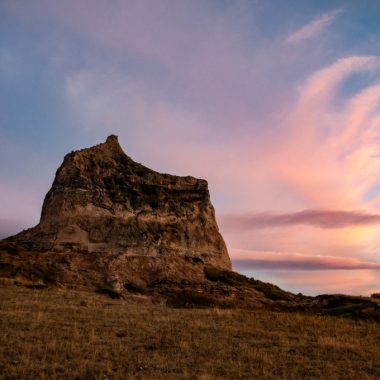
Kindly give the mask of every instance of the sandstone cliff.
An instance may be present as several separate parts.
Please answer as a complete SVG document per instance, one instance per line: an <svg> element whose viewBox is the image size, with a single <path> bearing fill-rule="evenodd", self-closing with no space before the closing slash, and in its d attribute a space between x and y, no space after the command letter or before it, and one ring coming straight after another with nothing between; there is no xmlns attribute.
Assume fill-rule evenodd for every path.
<svg viewBox="0 0 380 380"><path fill-rule="evenodd" d="M116 136L110 135L104 143L66 155L62 164L58 170L52 186L45 198L42 210L40 223L35 227L7 239L32 252L70 254L70 266L77 265L84 271L88 263L102 265L106 274L123 283L129 279L139 282L145 282L153 279L200 279L204 277L203 270L206 265L231 271L231 264L225 244L218 228L206 181L189 176L182 177L158 173L135 162L122 151Z"/></svg>
<svg viewBox="0 0 380 380"><path fill-rule="evenodd" d="M380 320L380 308L374 300L337 295L312 297L289 293L273 285L256 280L231 271L231 264L226 247L218 229L206 181L190 177L181 177L158 173L135 162L122 151L116 136L109 136L105 143L66 155L43 204L40 223L36 226L0 242L0 285L15 284L36 288L56 286L96 291L115 297L136 297L152 302L163 302L172 307L235 307L250 308L265 307L277 310L311 312Z"/></svg>

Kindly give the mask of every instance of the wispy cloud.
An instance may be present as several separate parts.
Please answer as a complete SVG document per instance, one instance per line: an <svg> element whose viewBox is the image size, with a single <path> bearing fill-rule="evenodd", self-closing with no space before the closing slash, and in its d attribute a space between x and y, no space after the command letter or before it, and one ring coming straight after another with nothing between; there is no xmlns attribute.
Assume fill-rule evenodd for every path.
<svg viewBox="0 0 380 380"><path fill-rule="evenodd" d="M245 250L234 250L234 254L233 263L235 270L243 270L247 271L252 270L323 270L358 270L367 269L380 270L380 263L376 262L364 261L359 259L348 257L322 256L314 255L316 256L301 254L277 252L249 251Z"/></svg>
<svg viewBox="0 0 380 380"><path fill-rule="evenodd" d="M313 38L319 34L333 22L339 14L344 11L341 9L337 9L330 12L324 14L313 20L302 27L295 32L290 35L286 38L286 43L295 44L305 40Z"/></svg>
<svg viewBox="0 0 380 380"><path fill-rule="evenodd" d="M278 214L268 213L253 213L241 215L225 215L220 218L221 223L224 229L229 230L254 229L275 227L297 225L309 225L322 228L337 228L366 226L380 224L380 214L369 214L359 211L322 210L304 210L299 212Z"/></svg>
<svg viewBox="0 0 380 380"><path fill-rule="evenodd" d="M328 66L313 73L299 89L299 99L288 119L284 122L283 135L278 137L278 147L275 155L267 155L268 165L292 190L298 193L297 198L305 198L306 206L302 208L347 210L372 209L363 202L366 192L376 184L380 161L376 158L380 149L378 136L380 93L377 84L362 89L352 97L342 99L339 92L344 84L354 75L379 70L379 61L377 57L369 56L352 56L340 59Z"/></svg>

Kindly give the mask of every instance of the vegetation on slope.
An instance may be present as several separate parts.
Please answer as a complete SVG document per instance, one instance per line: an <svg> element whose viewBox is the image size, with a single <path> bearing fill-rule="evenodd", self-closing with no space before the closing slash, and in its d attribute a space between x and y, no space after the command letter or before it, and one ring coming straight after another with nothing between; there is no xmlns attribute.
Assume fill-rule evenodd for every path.
<svg viewBox="0 0 380 380"><path fill-rule="evenodd" d="M235 272L228 271L213 267L205 267L205 274L207 279L211 281L217 281L228 284L233 286L244 285L248 285L252 287L263 294L267 298L271 300L285 300L287 301L295 299L295 295L289 292L284 291L277 286L270 283L266 283L261 281L250 278Z"/></svg>
<svg viewBox="0 0 380 380"><path fill-rule="evenodd" d="M60 290L56 288L37 290L21 287L1 285L0 290L0 378L13 379L37 378L42 379L137 379L255 379L375 379L380 377L380 332L378 323L322 316L281 313L265 310L211 309L173 309L147 302L146 297L136 296L126 300L116 300L94 293Z"/></svg>

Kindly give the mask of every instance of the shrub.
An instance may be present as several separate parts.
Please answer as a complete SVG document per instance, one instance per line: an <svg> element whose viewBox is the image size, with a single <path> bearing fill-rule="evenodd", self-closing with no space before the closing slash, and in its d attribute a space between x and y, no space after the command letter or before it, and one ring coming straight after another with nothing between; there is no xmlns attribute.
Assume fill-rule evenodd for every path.
<svg viewBox="0 0 380 380"><path fill-rule="evenodd" d="M256 290L264 294L266 298L273 300L292 300L295 296L291 293L283 290L277 286L269 283L262 282L258 280L253 279L232 271L223 270L218 268L212 267L205 267L204 271L205 275L208 280L216 282L216 281L228 284L234 286L248 286L252 287Z"/></svg>
<svg viewBox="0 0 380 380"><path fill-rule="evenodd" d="M250 279L250 284L257 290L261 292L265 295L266 298L279 301L280 300L290 300L294 299L295 296L291 293L283 290L277 286L270 283L266 283L258 280Z"/></svg>
<svg viewBox="0 0 380 380"><path fill-rule="evenodd" d="M205 267L204 272L207 279L214 282L220 282L225 283L229 285L236 285L247 284L249 283L249 279L245 276L235 272L231 271L223 270L218 268L212 267Z"/></svg>
<svg viewBox="0 0 380 380"><path fill-rule="evenodd" d="M121 298L121 294L115 290L108 287L100 287L97 289L97 293L106 295L113 299L117 299Z"/></svg>
<svg viewBox="0 0 380 380"><path fill-rule="evenodd" d="M142 287L139 286L131 282L127 282L123 284L123 287L128 291L132 293L139 293L143 294L147 292L147 290Z"/></svg>
<svg viewBox="0 0 380 380"><path fill-rule="evenodd" d="M229 303L207 294L190 289L186 289L171 294L167 301L167 306L175 308L201 308L220 307L224 308L228 307L232 307L233 305Z"/></svg>

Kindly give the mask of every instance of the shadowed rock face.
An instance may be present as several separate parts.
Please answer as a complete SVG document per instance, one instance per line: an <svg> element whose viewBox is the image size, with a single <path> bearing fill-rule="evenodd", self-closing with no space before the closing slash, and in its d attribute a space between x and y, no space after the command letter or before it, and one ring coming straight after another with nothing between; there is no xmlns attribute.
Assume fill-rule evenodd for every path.
<svg viewBox="0 0 380 380"><path fill-rule="evenodd" d="M135 162L122 151L116 136L111 135L104 143L66 155L62 164L58 170L52 186L45 198L39 224L8 239L32 251L57 253L80 252L90 254L95 258L111 256L117 258L115 266L119 269L124 268L125 272L151 270L165 272L168 277L194 277L194 273L201 273L206 264L231 271L231 264L225 244L219 232L209 194L207 181L191 177L181 177L158 173Z"/></svg>

